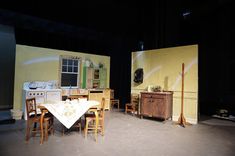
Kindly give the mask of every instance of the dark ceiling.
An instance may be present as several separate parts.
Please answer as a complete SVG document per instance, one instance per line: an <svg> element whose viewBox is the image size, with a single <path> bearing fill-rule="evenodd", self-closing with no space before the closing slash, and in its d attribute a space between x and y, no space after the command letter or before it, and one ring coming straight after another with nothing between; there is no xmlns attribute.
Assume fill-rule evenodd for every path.
<svg viewBox="0 0 235 156"><path fill-rule="evenodd" d="M81 50L86 51L88 46L94 48L87 51L108 51L99 47L107 47L114 43L121 42L130 46L129 51L139 50L139 43L144 43L144 49L151 49L193 44L197 44L204 41L208 36L203 35L210 32L213 40L215 39L216 31L225 31L220 21L222 18L226 23L225 24L230 27L230 22L234 16L231 15L233 0L175 0L177 1L165 0L137 1L123 0L75 1L59 1L53 2L49 1L45 2L40 0L22 1L16 5L16 1L9 0L0 3L0 23L14 26L16 33L17 43L24 44L47 47L71 50ZM52 40L56 40L55 46L46 44ZM62 43L66 44L66 42L72 42L66 47L60 47L64 44L57 44Z"/></svg>
<svg viewBox="0 0 235 156"><path fill-rule="evenodd" d="M13 2L8 2L4 4L1 4L0 8L22 14L49 20L57 23L66 24L78 27L96 31L101 32L107 32L117 34L135 35L136 29L140 27L142 23L143 14L145 7L142 3L125 1L110 0L96 1L75 1L71 2L63 1L56 1L56 3L44 2L37 0L26 2L22 2L16 5L13 5ZM149 3L148 7L154 6ZM153 9L147 8L151 11Z"/></svg>
<svg viewBox="0 0 235 156"><path fill-rule="evenodd" d="M0 9L1 9L22 15L28 15L32 17L49 20L57 23L58 24L64 24L94 31L108 33L130 37L138 38L142 38L144 32L148 29L153 30L158 23L158 19L166 15L166 21L168 17L166 14L176 14L174 18L179 21L183 19L183 14L189 12L187 21L193 22L197 21L200 17L214 12L225 5L229 5L233 0L178 0L174 2L167 0L136 1L125 0L108 0L90 1L92 0L84 1L58 1L54 2L50 1L33 0L29 1L22 1L18 2L11 0L1 2ZM39 22L31 20L32 27Z"/></svg>
<svg viewBox="0 0 235 156"><path fill-rule="evenodd" d="M138 47L138 44L142 42L145 44L145 49L161 48L175 46L190 44L198 44L204 40L204 34L208 33L208 28L212 36L214 31L224 31L223 24L219 21L223 19L226 25L230 27L233 16L232 15L233 0L175 0L177 1L165 0L137 1L124 0L74 1L58 1L54 2L50 1L45 2L40 0L25 1L21 1L17 3L12 0L1 2L0 9L0 23L15 26L17 43L25 43L32 40L32 36L38 36L34 40L41 38L45 39L45 36L53 36L50 40L57 38L70 38L64 40L79 40L79 44L86 40L87 44L94 42L107 45L119 41L128 42L132 47ZM131 48L131 50L139 50L137 49ZM26 42L27 36L29 38Z"/></svg>
<svg viewBox="0 0 235 156"><path fill-rule="evenodd" d="M208 0L204 1L183 0L179 0L175 2L172 2L168 0L134 1L113 0L87 1L59 1L53 2L49 1L45 2L40 0L25 1L21 1L14 5L15 1L9 0L6 2L1 2L0 9L31 16L49 20L55 22L65 24L96 31L138 38L142 38L141 33L142 32L147 29L153 29L154 25L157 25L156 21L158 17L163 16L170 13L177 14L176 18L181 19L183 13L189 11L195 14L201 13L199 12L209 5L213 5L213 3L209 3ZM210 7L205 10L210 12ZM33 25L37 24L35 21Z"/></svg>

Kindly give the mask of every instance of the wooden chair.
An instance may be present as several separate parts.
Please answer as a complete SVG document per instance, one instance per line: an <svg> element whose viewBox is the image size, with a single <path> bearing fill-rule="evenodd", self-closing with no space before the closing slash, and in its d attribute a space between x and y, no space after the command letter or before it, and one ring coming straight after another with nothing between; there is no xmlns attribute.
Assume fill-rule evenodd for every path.
<svg viewBox="0 0 235 156"><path fill-rule="evenodd" d="M54 123L53 119L53 115L49 113L47 109L43 108L42 110L41 108L42 115L41 113L40 121L40 125L41 135L40 144L42 144L44 140L44 133L45 135L45 139L47 142L48 138L48 132L52 133L53 134L54 134L53 121Z"/></svg>
<svg viewBox="0 0 235 156"><path fill-rule="evenodd" d="M110 92L111 96L110 97L110 101L111 109L113 109L116 104L119 111L119 103L120 105L119 99L115 99L114 96L114 90L111 90Z"/></svg>
<svg viewBox="0 0 235 156"><path fill-rule="evenodd" d="M95 138L97 142L97 134L100 130L102 137L104 134L104 125L105 109L105 98L102 98L101 105L101 106L100 110L94 109L90 109L89 112L93 112L93 114L87 114L85 118L86 122L85 129L84 128L85 138L87 138L87 135L88 131L95 132Z"/></svg>
<svg viewBox="0 0 235 156"><path fill-rule="evenodd" d="M134 115L136 111L138 116L138 112L139 100L139 94L133 93L131 95L131 102L130 103L126 103L125 108L125 114L127 114L127 112L131 112L133 116Z"/></svg>
<svg viewBox="0 0 235 156"><path fill-rule="evenodd" d="M44 133L45 135L45 140L49 139L48 138L48 132L54 132L53 125L53 116L46 115L47 112L44 110L42 110L42 114L41 115L37 114L37 110L36 99L34 98L29 98L31 99L26 99L26 103L27 119L26 137L26 141L27 143L30 138L32 132L33 133L35 137L36 133L40 133L40 144L42 144L44 140ZM33 128L31 131L31 127L33 126ZM39 124L39 127L36 125Z"/></svg>

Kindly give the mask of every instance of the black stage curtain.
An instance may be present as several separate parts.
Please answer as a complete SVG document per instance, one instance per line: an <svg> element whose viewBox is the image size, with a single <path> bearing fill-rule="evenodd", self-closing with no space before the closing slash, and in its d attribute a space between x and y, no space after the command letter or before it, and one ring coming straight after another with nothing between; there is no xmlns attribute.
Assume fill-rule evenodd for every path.
<svg viewBox="0 0 235 156"><path fill-rule="evenodd" d="M15 41L14 28L12 27L7 26L3 25L0 25L0 109L11 109L13 106L13 100L14 82L14 78L15 60Z"/></svg>

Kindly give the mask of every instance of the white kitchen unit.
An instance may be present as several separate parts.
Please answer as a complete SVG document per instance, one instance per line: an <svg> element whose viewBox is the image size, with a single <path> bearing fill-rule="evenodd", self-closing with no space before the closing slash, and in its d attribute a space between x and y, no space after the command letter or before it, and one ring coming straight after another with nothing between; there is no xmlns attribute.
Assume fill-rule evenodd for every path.
<svg viewBox="0 0 235 156"><path fill-rule="evenodd" d="M26 108L26 104L25 103L26 99L35 97L36 99L36 103L37 105L43 103L47 102L60 101L62 96L61 89L51 89L46 82L43 82L43 84L46 86L44 87L34 89L30 89L28 84L29 84L28 82L24 84L22 100L22 108L24 119L27 120ZM40 114L42 114L41 113L40 109L37 109L37 113ZM42 83L39 83L41 84L36 86L40 86Z"/></svg>

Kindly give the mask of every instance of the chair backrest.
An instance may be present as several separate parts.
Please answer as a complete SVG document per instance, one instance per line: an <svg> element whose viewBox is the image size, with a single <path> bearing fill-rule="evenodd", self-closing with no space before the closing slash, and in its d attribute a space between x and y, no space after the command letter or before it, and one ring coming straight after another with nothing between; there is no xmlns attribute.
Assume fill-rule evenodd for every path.
<svg viewBox="0 0 235 156"><path fill-rule="evenodd" d="M114 99L114 90L112 88L110 91L110 99Z"/></svg>
<svg viewBox="0 0 235 156"><path fill-rule="evenodd" d="M132 93L131 96L131 104L136 105L140 104L139 103L139 94L136 93Z"/></svg>
<svg viewBox="0 0 235 156"><path fill-rule="evenodd" d="M37 114L36 99L34 98L29 98L31 99L26 99L26 104L27 118L29 119L31 114L35 114L36 117L37 115Z"/></svg>

